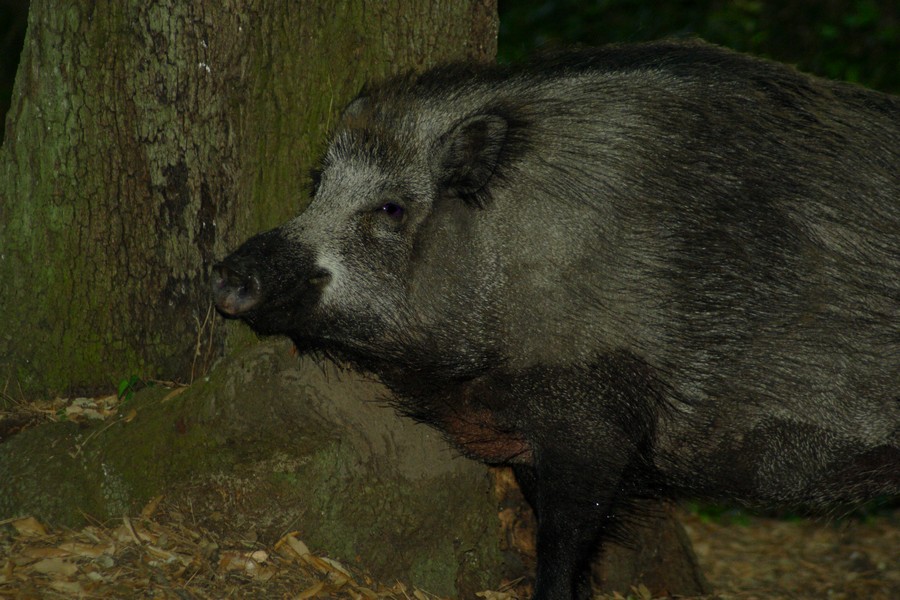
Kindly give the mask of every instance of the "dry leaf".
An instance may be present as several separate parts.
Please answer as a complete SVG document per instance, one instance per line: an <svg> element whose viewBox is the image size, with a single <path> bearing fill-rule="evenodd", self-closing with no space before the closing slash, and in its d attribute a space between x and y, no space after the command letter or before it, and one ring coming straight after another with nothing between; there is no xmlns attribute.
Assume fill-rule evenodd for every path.
<svg viewBox="0 0 900 600"><path fill-rule="evenodd" d="M115 406L118 402L118 397L115 393L111 395L96 398L95 401L97 404L106 407L111 407Z"/></svg>
<svg viewBox="0 0 900 600"><path fill-rule="evenodd" d="M508 592L494 591L487 590L487 591L476 592L476 596L482 598L486 600L516 600L517 596L514 594Z"/></svg>
<svg viewBox="0 0 900 600"><path fill-rule="evenodd" d="M345 577L349 580L352 576L346 568L337 561L326 557L315 557L320 561L324 563L332 570Z"/></svg>
<svg viewBox="0 0 900 600"><path fill-rule="evenodd" d="M191 559L165 550L151 544L148 544L144 546L148 553L158 559L160 559L167 563L178 561L182 562L182 564L190 564Z"/></svg>
<svg viewBox="0 0 900 600"><path fill-rule="evenodd" d="M340 575L340 572L335 570L332 566L322 558L311 554L307 554L301 558L309 565L313 567L321 573L328 575L336 574Z"/></svg>
<svg viewBox="0 0 900 600"><path fill-rule="evenodd" d="M127 515L123 515L122 520L123 524L116 531L118 541L127 542L132 541L141 546L145 542L153 543L157 542L158 537L140 526L136 526Z"/></svg>
<svg viewBox="0 0 900 600"><path fill-rule="evenodd" d="M70 576L75 574L78 570L77 566L60 558L49 558L37 561L31 568L38 572L50 575L59 575Z"/></svg>
<svg viewBox="0 0 900 600"><path fill-rule="evenodd" d="M145 505L141 511L141 517L145 519L150 519L157 509L164 496L162 495L158 495L153 498Z"/></svg>
<svg viewBox="0 0 900 600"><path fill-rule="evenodd" d="M56 580L49 583L51 587L60 592L77 597L82 597L85 591L80 583L76 581L66 581Z"/></svg>
<svg viewBox="0 0 900 600"><path fill-rule="evenodd" d="M129 527L123 525L118 527L115 531L116 535L116 541L126 544L131 543L141 544L140 540L138 539L136 535Z"/></svg>
<svg viewBox="0 0 900 600"><path fill-rule="evenodd" d="M241 553L234 551L223 551L218 564L219 569L227 572L232 571L248 571L255 570L256 566L256 562L251 558Z"/></svg>
<svg viewBox="0 0 900 600"><path fill-rule="evenodd" d="M183 387L179 387L172 390L167 395L162 398L161 403L164 403L168 401L186 391L190 387L185 386Z"/></svg>
<svg viewBox="0 0 900 600"><path fill-rule="evenodd" d="M286 557L305 560L306 556L310 556L310 552L305 543L295 537L294 531L282 537L275 545L275 549L282 552Z"/></svg>
<svg viewBox="0 0 900 600"><path fill-rule="evenodd" d="M226 572L235 571L241 571L261 581L266 581L272 578L276 574L277 570L273 567L266 566L259 564L263 561L267 560L268 556L264 551L260 551L245 553L234 551L226 551L221 554L219 565L219 569ZM261 560L256 559L260 556Z"/></svg>
<svg viewBox="0 0 900 600"><path fill-rule="evenodd" d="M27 547L22 550L21 554L29 558L39 559L48 558L59 558L69 556L69 553L56 547Z"/></svg>
<svg viewBox="0 0 900 600"><path fill-rule="evenodd" d="M323 591L324 586L324 582L319 582L306 590L297 595L294 600L305 600L309 598L313 598Z"/></svg>
<svg viewBox="0 0 900 600"><path fill-rule="evenodd" d="M80 416L83 410L81 406L71 405L65 408L65 414L67 419L71 420L75 417Z"/></svg>
<svg viewBox="0 0 900 600"><path fill-rule="evenodd" d="M76 556L91 558L96 558L104 554L113 555L116 547L112 544L105 545L93 544L88 544L77 542L68 542L59 544L59 549Z"/></svg>
<svg viewBox="0 0 900 600"><path fill-rule="evenodd" d="M373 590L369 588L359 586L355 586L354 590L359 597L368 600L376 600L381 596Z"/></svg>
<svg viewBox="0 0 900 600"><path fill-rule="evenodd" d="M19 534L27 536L44 536L48 535L47 529L38 521L33 517L26 517L21 519L11 521L11 525L16 529Z"/></svg>

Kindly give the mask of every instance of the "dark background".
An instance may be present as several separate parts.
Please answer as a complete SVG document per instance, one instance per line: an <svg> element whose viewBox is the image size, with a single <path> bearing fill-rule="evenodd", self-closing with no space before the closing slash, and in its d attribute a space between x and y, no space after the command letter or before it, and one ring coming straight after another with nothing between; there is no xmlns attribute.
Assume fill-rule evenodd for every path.
<svg viewBox="0 0 900 600"><path fill-rule="evenodd" d="M599 45L612 42L634 42L670 37L697 37L738 50L796 65L802 70L835 79L842 79L892 93L900 92L900 5L896 0L700 0L696 1L588 0L500 0L499 61L506 62L517 60L538 49L573 45ZM4 123L27 22L28 0L0 0L0 123ZM5 131L3 126L0 130L0 142Z"/></svg>
<svg viewBox="0 0 900 600"><path fill-rule="evenodd" d="M24 40L29 2L25 0L0 0L0 142L2 142L5 131L5 119L9 104L16 71Z"/></svg>
<svg viewBox="0 0 900 600"><path fill-rule="evenodd" d="M516 60L541 47L555 47L574 44L597 45L613 42L635 42L670 37L696 37L741 51L795 65L802 70L830 78L847 80L892 93L900 92L900 5L896 0L714 0L653 2L637 0L554 0L500 0L500 61Z"/></svg>

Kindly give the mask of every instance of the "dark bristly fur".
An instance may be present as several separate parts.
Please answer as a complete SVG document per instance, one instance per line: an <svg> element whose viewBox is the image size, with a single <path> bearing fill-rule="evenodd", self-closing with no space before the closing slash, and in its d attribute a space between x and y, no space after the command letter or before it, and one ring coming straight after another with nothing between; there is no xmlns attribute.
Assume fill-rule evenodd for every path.
<svg viewBox="0 0 900 600"><path fill-rule="evenodd" d="M694 496L765 505L796 504L823 507L900 492L900 103L895 97L804 75L790 68L697 42L663 42L546 55L519 66L451 65L369 86L344 112L316 176L312 203L296 220L251 240L217 267L212 287L221 312L245 320L259 333L290 335L301 351L323 351L379 376L393 389L400 412L439 429L467 455L494 464L511 464L539 520L536 599L569 599L585 593L588 560L638 499Z"/></svg>

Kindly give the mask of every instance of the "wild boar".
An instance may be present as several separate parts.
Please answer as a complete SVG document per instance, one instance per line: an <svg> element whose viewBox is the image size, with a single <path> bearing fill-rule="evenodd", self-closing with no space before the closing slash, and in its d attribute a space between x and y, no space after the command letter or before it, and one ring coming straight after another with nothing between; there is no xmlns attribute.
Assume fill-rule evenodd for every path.
<svg viewBox="0 0 900 600"><path fill-rule="evenodd" d="M536 599L567 599L586 594L588 561L637 499L699 497L766 505L845 503L900 492L900 102L895 97L802 74L793 69L698 42L664 42L557 53L515 66L450 65L369 86L342 112L315 177L309 208L285 225L251 239L214 269L211 286L220 313L242 319L261 334L287 334L302 352L319 351L377 375L393 390L400 411L440 430L467 455L489 463L512 465L538 520Z"/></svg>

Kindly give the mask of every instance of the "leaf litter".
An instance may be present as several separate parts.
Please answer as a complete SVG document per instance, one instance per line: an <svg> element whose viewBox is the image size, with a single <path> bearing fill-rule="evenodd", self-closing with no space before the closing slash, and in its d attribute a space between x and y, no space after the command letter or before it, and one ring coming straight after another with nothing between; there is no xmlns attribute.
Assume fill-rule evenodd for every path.
<svg viewBox="0 0 900 600"><path fill-rule="evenodd" d="M137 516L109 524L96 523L79 530L51 529L32 517L0 520L0 599L138 598L195 599L252 598L303 600L307 598L436 600L440 597L402 583L380 583L330 558L313 554L296 531L284 534L273 546L222 537L218 532L207 530L176 512L158 512L162 497L153 498ZM789 521L759 517L743 518L739 523L705 519L689 512L681 515L703 570L718 594L694 600L785 600L789 599L868 600L894 600L900 597L900 507L891 513L867 519L848 519L832 523L810 520ZM79 422L105 419L120 412L122 397L115 395L99 398L60 399L17 405L10 411L0 411L0 441L41 422L64 420ZM482 600L520 600L529 597L530 584L519 580L476 594ZM642 585L625 594L598 595L593 600L653 600L657 597ZM178 386L164 400L168 400L187 388Z"/></svg>
<svg viewBox="0 0 900 600"><path fill-rule="evenodd" d="M146 508L139 517L125 517L116 525L90 525L80 530L50 529L31 517L4 521L6 534L0 534L0 598L170 598L174 599L279 598L298 600L309 598L346 598L356 600L405 599L433 600L438 596L397 583L390 585L380 584L332 559L313 554L295 532L286 533L271 549L249 547L240 541L219 539L216 534L175 519L156 520ZM160 504L157 497L148 506Z"/></svg>
<svg viewBox="0 0 900 600"><path fill-rule="evenodd" d="M0 598L44 599L93 598L161 598L177 600L239 598L281 598L291 600L326 598L361 600L437 600L441 597L399 583L383 584L333 559L313 553L296 530L285 534L273 545L224 538L176 514L156 513L162 497L154 498L140 514L108 525L94 524L79 530L51 529L32 517L0 521ZM690 514L681 515L704 570L717 592L707 600L855 599L890 600L900 597L900 566L897 559L900 546L900 510L890 515L831 524L809 521L786 521L754 517L739 523L712 521ZM514 600L528 598L528 586L516 581L495 591L482 591L476 595L483 600ZM644 586L636 586L629 593L595 596L595 600L652 600L657 597Z"/></svg>

